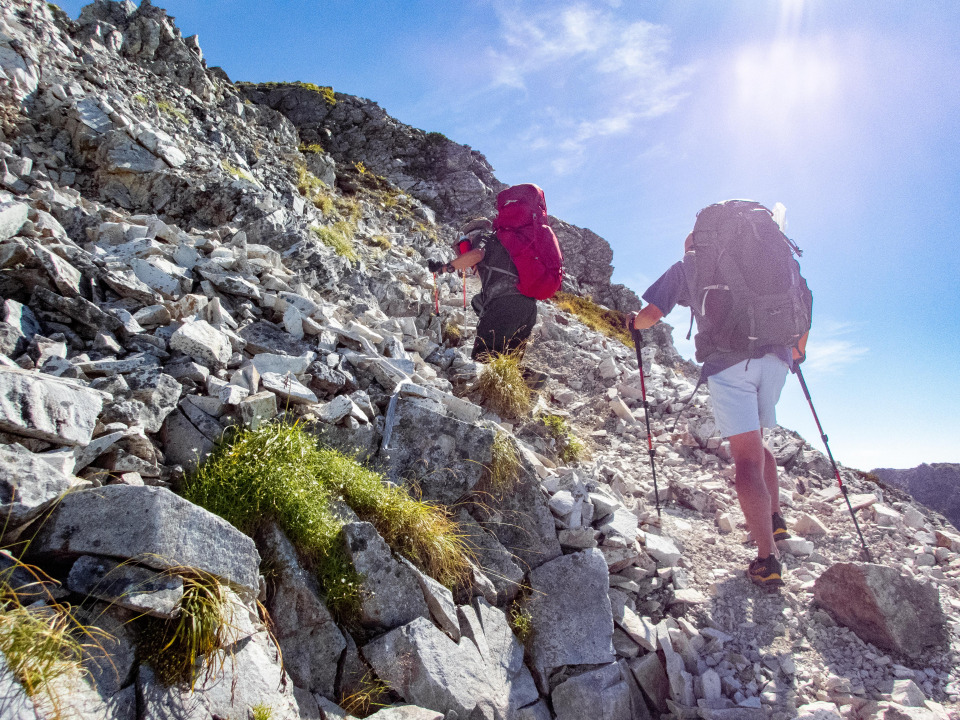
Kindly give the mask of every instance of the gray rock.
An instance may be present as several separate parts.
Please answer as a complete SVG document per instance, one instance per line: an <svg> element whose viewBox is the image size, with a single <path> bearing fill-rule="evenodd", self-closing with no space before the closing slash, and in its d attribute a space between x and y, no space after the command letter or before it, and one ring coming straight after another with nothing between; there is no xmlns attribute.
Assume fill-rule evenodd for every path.
<svg viewBox="0 0 960 720"><path fill-rule="evenodd" d="M202 675L194 688L166 687L157 681L149 667L141 666L137 676L138 717L142 720L209 720L213 715L225 718L245 718L253 706L262 705L271 708L271 720L301 720L291 683L286 682L277 650L265 631L261 632L228 649L219 651L209 660L213 671L209 676Z"/></svg>
<svg viewBox="0 0 960 720"><path fill-rule="evenodd" d="M343 536L346 550L357 572L364 575L361 614L361 622L365 627L390 630L410 622L418 617L430 618L430 611L415 573L409 568L393 558L390 548L370 523L361 522L344 525Z"/></svg>
<svg viewBox="0 0 960 720"><path fill-rule="evenodd" d="M0 241L4 241L18 234L25 222L27 222L30 208L27 204L14 201L0 202Z"/></svg>
<svg viewBox="0 0 960 720"><path fill-rule="evenodd" d="M168 464L182 465L186 470L191 470L212 452L214 445L213 441L197 428L182 411L176 410L167 417L161 430L165 451L165 459Z"/></svg>
<svg viewBox="0 0 960 720"><path fill-rule="evenodd" d="M298 356L303 355L311 351L307 343L295 339L275 324L265 321L257 321L240 330L239 334L246 342L246 351L253 354L268 353L279 355Z"/></svg>
<svg viewBox="0 0 960 720"><path fill-rule="evenodd" d="M526 458L521 458L521 465L518 478L509 492L485 494L476 505L473 514L485 529L495 535L499 542L515 556L514 562L524 571L528 571L560 556L562 552L555 528L554 519L549 509L536 473Z"/></svg>
<svg viewBox="0 0 960 720"><path fill-rule="evenodd" d="M188 355L198 362L209 366L218 367L225 366L232 355L232 347L227 336L203 320L196 320L185 324L175 331L170 338L170 348Z"/></svg>
<svg viewBox="0 0 960 720"><path fill-rule="evenodd" d="M831 614L835 620L849 628L861 638L882 648L902 653L909 657L918 657L931 648L946 648L949 642L945 627L945 621L937 589L932 585L919 582L900 573L894 568L867 563L838 563L829 568L817 578L814 587L814 596L817 603Z"/></svg>
<svg viewBox="0 0 960 720"><path fill-rule="evenodd" d="M517 563L515 557L489 532L473 519L465 509L461 509L457 517L458 526L473 554L476 563L490 579L497 591L497 604L502 606L512 601L519 591L524 572Z"/></svg>
<svg viewBox="0 0 960 720"><path fill-rule="evenodd" d="M610 663L614 661L612 609L608 593L608 574L606 561L598 550L591 549L557 558L531 571L529 580L532 592L529 608L535 630L530 648L533 661L543 677L548 676L551 670L560 666Z"/></svg>
<svg viewBox="0 0 960 720"><path fill-rule="evenodd" d="M446 714L414 705L401 705L399 706L393 706L382 709L371 715L367 716L368 720L372 718L376 720L444 720Z"/></svg>
<svg viewBox="0 0 960 720"><path fill-rule="evenodd" d="M243 588L252 597L257 596L259 556L252 540L218 517L163 488L111 485L69 493L57 505L31 544L31 553L37 556L75 557L87 554L123 559L134 559L144 565L161 570L178 566L195 567Z"/></svg>
<svg viewBox="0 0 960 720"><path fill-rule="evenodd" d="M464 423L415 405L409 400L394 396L388 409L380 453L385 465L385 472L390 480L399 484L416 482L421 489L425 500L451 505L470 492L483 476L492 460L493 431Z"/></svg>
<svg viewBox="0 0 960 720"><path fill-rule="evenodd" d="M507 699L509 707L507 717L516 716L520 708L536 702L540 696L531 673L524 663L524 648L514 635L504 611L494 607L481 598L475 596L471 607L461 607L461 620L464 635L473 641L487 666L487 676L496 697Z"/></svg>
<svg viewBox="0 0 960 720"><path fill-rule="evenodd" d="M318 402L316 395L301 383L292 374L282 375L271 372L262 373L261 380L264 389L273 393L278 397L281 404L287 403L298 404L310 404Z"/></svg>
<svg viewBox="0 0 960 720"><path fill-rule="evenodd" d="M575 676L561 683L554 689L551 696L557 720L580 720L587 717L599 720L632 720L635 716L632 711L629 685L622 679L619 665L615 663Z"/></svg>
<svg viewBox="0 0 960 720"><path fill-rule="evenodd" d="M314 577L302 565L293 546L277 526L271 523L258 537L258 547L264 559L272 567L271 586L267 607L273 621L272 630L283 652L284 664L295 685L326 696L333 696L340 657L347 644L322 600Z"/></svg>
<svg viewBox="0 0 960 720"><path fill-rule="evenodd" d="M89 443L104 401L104 395L67 379L0 366L0 430L63 445L77 445L84 446Z"/></svg>
<svg viewBox="0 0 960 720"><path fill-rule="evenodd" d="M457 644L425 618L420 618L389 632L363 647L362 652L379 677L408 702L444 713L455 711L458 717L468 718L481 701L494 701L501 708L501 717L505 717L505 699L495 696L487 676L487 669L475 644L465 637ZM480 718L494 720L495 714L481 710Z"/></svg>
<svg viewBox="0 0 960 720"><path fill-rule="evenodd" d="M49 503L68 490L72 485L72 480L66 475L55 470L39 456L25 449L16 452L12 446L8 447L0 446L0 514L12 529L38 514Z"/></svg>
<svg viewBox="0 0 960 720"><path fill-rule="evenodd" d="M104 558L86 555L79 558L73 565L68 576L67 585L72 591L101 599L131 610L171 620L179 614L179 603L183 595L183 579L177 575L158 573L152 570L127 563L122 563Z"/></svg>

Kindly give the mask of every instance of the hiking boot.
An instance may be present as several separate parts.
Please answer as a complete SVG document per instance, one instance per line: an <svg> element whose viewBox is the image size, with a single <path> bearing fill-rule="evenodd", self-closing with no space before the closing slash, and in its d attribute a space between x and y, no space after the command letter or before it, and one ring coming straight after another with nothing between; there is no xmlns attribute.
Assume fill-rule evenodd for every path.
<svg viewBox="0 0 960 720"><path fill-rule="evenodd" d="M764 588L778 588L784 585L782 578L782 565L775 556L771 555L764 559L757 558L750 563L747 572L749 579L755 584Z"/></svg>
<svg viewBox="0 0 960 720"><path fill-rule="evenodd" d="M526 385L532 390L536 391L542 389L546 384L549 377L546 373L533 370L529 368L524 368L522 371L522 376Z"/></svg>
<svg viewBox="0 0 960 720"><path fill-rule="evenodd" d="M780 513L775 513L772 515L773 531L773 535L775 542L788 539L792 537L788 530L784 519Z"/></svg>

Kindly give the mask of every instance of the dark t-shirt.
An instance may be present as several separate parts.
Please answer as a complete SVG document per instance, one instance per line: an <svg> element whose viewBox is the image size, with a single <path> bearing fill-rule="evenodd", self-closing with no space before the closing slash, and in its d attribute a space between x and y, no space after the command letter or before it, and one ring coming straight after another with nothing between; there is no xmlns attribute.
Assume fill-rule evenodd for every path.
<svg viewBox="0 0 960 720"><path fill-rule="evenodd" d="M666 316L678 305L689 307L691 303L689 286L686 279L684 261L679 261L673 265L645 291L642 297L645 301L657 307ZM786 346L773 345L764 347L753 353L746 351L718 352L710 356L703 364L701 375L703 380L748 358L756 358L771 353L776 355L789 365L793 362L791 349Z"/></svg>

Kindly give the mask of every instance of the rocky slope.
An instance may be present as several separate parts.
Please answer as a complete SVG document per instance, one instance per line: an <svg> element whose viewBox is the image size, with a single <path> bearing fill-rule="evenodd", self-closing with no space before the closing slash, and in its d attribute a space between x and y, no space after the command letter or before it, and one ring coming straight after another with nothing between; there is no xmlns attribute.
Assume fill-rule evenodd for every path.
<svg viewBox="0 0 960 720"><path fill-rule="evenodd" d="M442 277L438 313L425 258L441 257L459 219L487 209L501 185L480 153L400 124L368 101L309 86L234 86L221 70L207 68L195 38L184 38L163 11L145 2L95 2L74 23L51 5L33 0L0 0L0 288L0 503L5 514L3 563L19 603L37 609L69 602L78 619L109 634L83 656L87 675L58 680L59 716L119 718L340 718L343 700L375 676L389 689L376 718L518 718L956 718L959 704L960 539L939 515L847 468L843 478L874 563L865 563L851 517L826 459L796 434L779 428L772 435L792 538L781 543L788 583L778 595L759 592L742 575L753 554L733 492L729 447L715 434L704 389L676 422L696 379L661 328L647 334L644 351L649 407L643 410L635 351L588 328L546 302L526 362L550 376L530 416L501 419L475 389L482 369L451 341L450 327L460 328L468 348L475 318L462 308L458 281ZM453 593L391 550L368 522L348 521L343 540L364 579L366 631L355 637L334 622L295 548L277 527L252 539L176 493L182 479L230 425L257 426L280 415L299 419L329 442L356 450L399 485L415 477L422 496L449 509L476 550L472 582ZM166 686L143 656L141 616L174 617L197 570L216 578L231 606L212 670L192 688ZM554 220L571 269L569 288L615 307L629 307L631 292L609 284L611 253L595 234ZM42 694L26 695L11 652L0 665L0 713L7 718L54 716ZM487 468L499 437L517 448L521 470L509 491L490 492ZM536 416L561 415L586 446L587 456L567 466ZM10 561L29 539L27 559L50 576L42 593ZM527 615L533 634L521 645L508 619L518 609ZM649 413L657 472L653 484L644 413Z"/></svg>
<svg viewBox="0 0 960 720"><path fill-rule="evenodd" d="M960 528L960 464L951 463L924 464L911 469L878 468L870 471L884 482L908 493L919 503L945 516L956 528Z"/></svg>

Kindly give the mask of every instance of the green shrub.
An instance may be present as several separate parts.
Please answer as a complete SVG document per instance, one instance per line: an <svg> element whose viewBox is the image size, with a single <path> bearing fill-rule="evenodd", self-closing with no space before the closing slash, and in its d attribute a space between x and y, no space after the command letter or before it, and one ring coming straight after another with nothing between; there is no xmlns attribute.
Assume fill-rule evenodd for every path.
<svg viewBox="0 0 960 720"><path fill-rule="evenodd" d="M390 546L440 582L452 587L468 578L469 568L466 544L444 509L411 498L402 487L384 485L383 477L334 449L318 447L316 438L299 425L272 423L255 430L235 431L217 446L211 456L185 481L184 497L220 516L251 536L268 521L275 521L298 549L317 577L331 612L348 626L357 619L360 597L360 582L342 544L341 532L344 522L330 511L331 501L345 501L361 519L372 523Z"/></svg>
<svg viewBox="0 0 960 720"><path fill-rule="evenodd" d="M383 250L388 250L392 247L392 243L386 235L374 235L369 240L369 242L372 246L377 247Z"/></svg>
<svg viewBox="0 0 960 720"><path fill-rule="evenodd" d="M586 325L592 329L620 341L629 347L633 347L632 337L623 325L623 314L603 307L589 299L563 292L558 292L551 301L559 308L575 315Z"/></svg>
<svg viewBox="0 0 960 720"><path fill-rule="evenodd" d="M301 143L298 150L302 153L322 154L324 151L323 147L319 144L313 144Z"/></svg>
<svg viewBox="0 0 960 720"><path fill-rule="evenodd" d="M324 244L331 248L339 255L352 262L356 262L358 258L353 242L353 228L347 222L341 221L331 226L314 226L310 228L314 235Z"/></svg>
<svg viewBox="0 0 960 720"><path fill-rule="evenodd" d="M496 412L507 417L519 418L527 414L531 409L532 392L523 379L519 353L503 353L490 356L481 371L478 383L478 389L485 402Z"/></svg>

